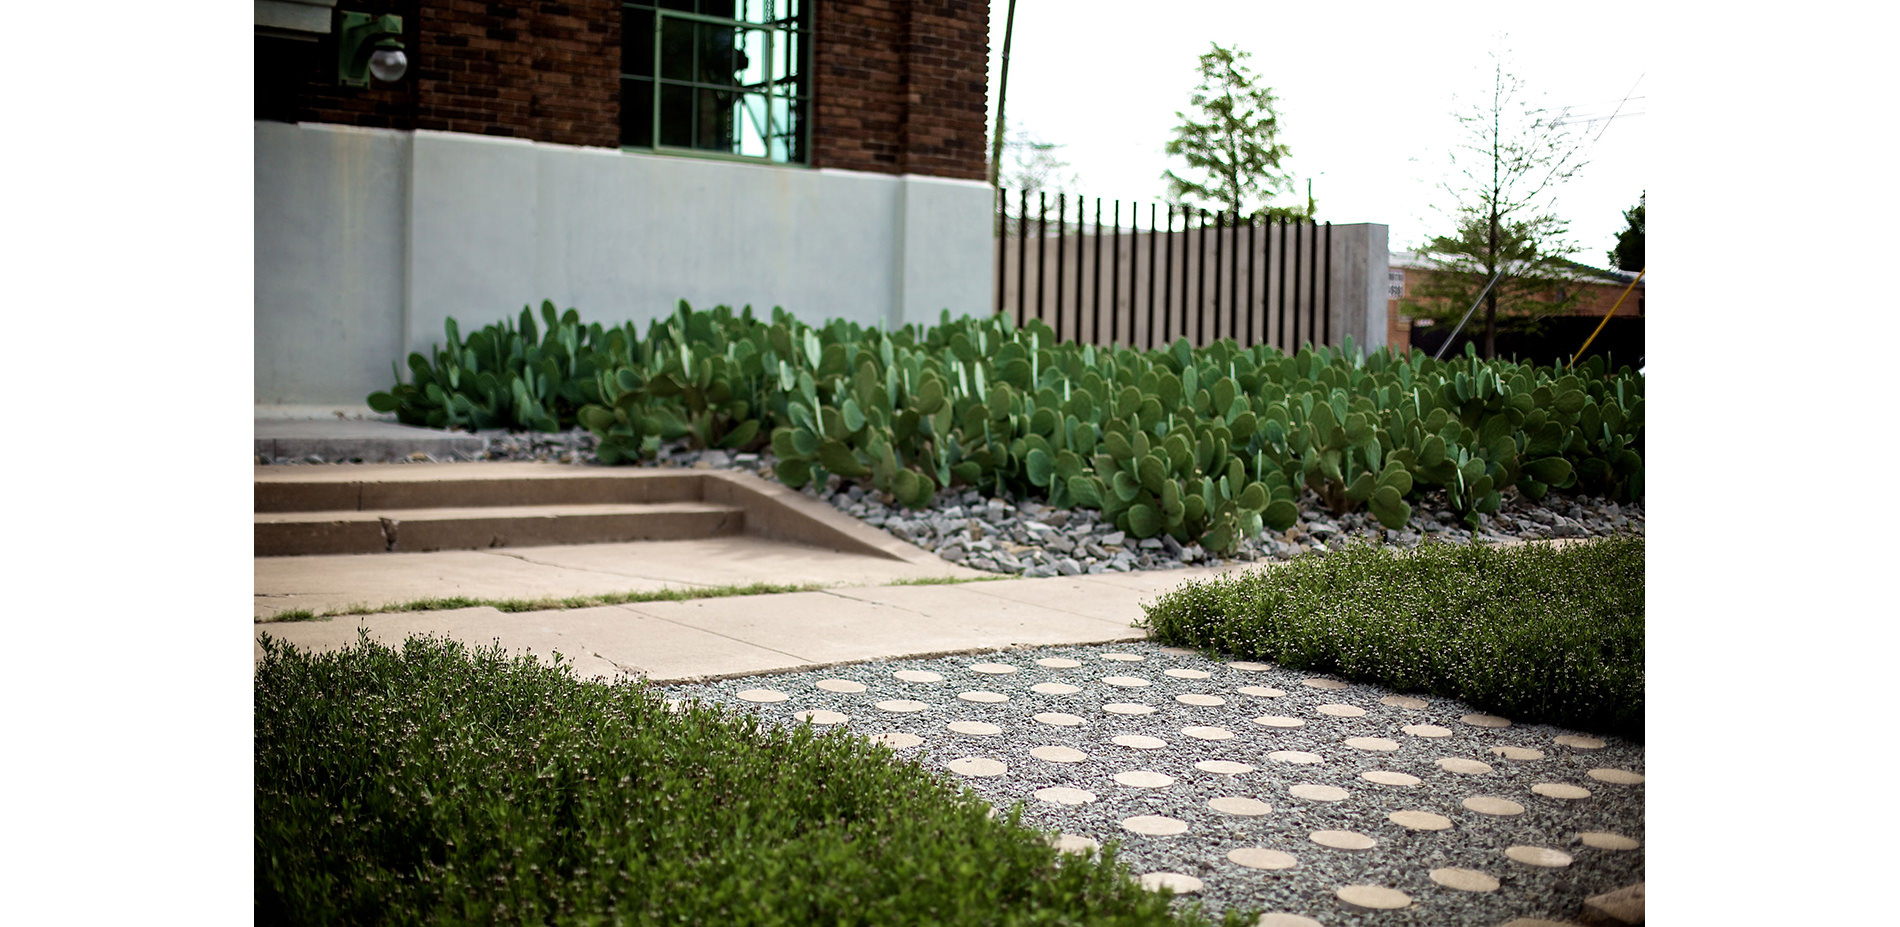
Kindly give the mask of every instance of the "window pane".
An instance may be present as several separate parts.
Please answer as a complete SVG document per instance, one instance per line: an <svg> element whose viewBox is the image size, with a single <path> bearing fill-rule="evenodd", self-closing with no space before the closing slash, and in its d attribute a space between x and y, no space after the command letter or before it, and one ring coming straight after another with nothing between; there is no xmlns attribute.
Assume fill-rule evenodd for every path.
<svg viewBox="0 0 1900 927"><path fill-rule="evenodd" d="M739 0L700 0L698 12L704 15L730 19L737 18Z"/></svg>
<svg viewBox="0 0 1900 927"><path fill-rule="evenodd" d="M736 75L737 82L749 89L763 89L769 77L768 69L767 34L766 30L743 30L738 38L739 46L735 63L739 65Z"/></svg>
<svg viewBox="0 0 1900 927"><path fill-rule="evenodd" d="M773 33L773 74L782 94L802 90L801 75L801 54L803 47L802 37L798 33L783 31Z"/></svg>
<svg viewBox="0 0 1900 927"><path fill-rule="evenodd" d="M742 94L736 102L734 115L737 126L736 153L752 157L768 157L767 114L767 101L763 94Z"/></svg>
<svg viewBox="0 0 1900 927"><path fill-rule="evenodd" d="M622 79L621 84L621 145L632 147L651 147L653 143L653 113L652 82L644 80Z"/></svg>
<svg viewBox="0 0 1900 927"><path fill-rule="evenodd" d="M751 65L752 57L738 47L747 30L701 23L697 26L700 70L696 78L701 83L735 86L740 82L740 75Z"/></svg>
<svg viewBox="0 0 1900 927"><path fill-rule="evenodd" d="M697 120L694 147L699 150L732 153L735 149L735 112L737 95L728 91L701 89L696 91L695 115Z"/></svg>
<svg viewBox="0 0 1900 927"><path fill-rule="evenodd" d="M661 8L686 12L694 12L695 0L657 0L656 5Z"/></svg>
<svg viewBox="0 0 1900 927"><path fill-rule="evenodd" d="M693 147L693 91L687 87L662 84L660 90L660 144L666 146Z"/></svg>
<svg viewBox="0 0 1900 927"><path fill-rule="evenodd" d="M684 80L692 80L694 64L694 49L693 44L695 25L692 20L663 18L661 28L660 70L662 78Z"/></svg>
<svg viewBox="0 0 1900 927"><path fill-rule="evenodd" d="M801 122L799 118L801 103L797 99L773 98L771 102L772 108L773 132L769 155L774 161L789 162L803 161L803 154L800 140Z"/></svg>
<svg viewBox="0 0 1900 927"><path fill-rule="evenodd" d="M621 69L623 73L650 77L653 73L653 12L646 10L626 10L623 22L623 52Z"/></svg>
<svg viewBox="0 0 1900 927"><path fill-rule="evenodd" d="M773 77L781 79L795 72L795 68L788 65L797 59L790 57L795 52L793 33L777 32L772 35L772 56L771 69Z"/></svg>

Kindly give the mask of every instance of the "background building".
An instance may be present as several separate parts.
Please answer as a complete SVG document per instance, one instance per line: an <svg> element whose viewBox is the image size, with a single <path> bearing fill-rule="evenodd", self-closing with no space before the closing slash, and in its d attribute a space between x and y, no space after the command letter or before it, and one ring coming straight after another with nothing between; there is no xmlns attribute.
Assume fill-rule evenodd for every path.
<svg viewBox="0 0 1900 927"><path fill-rule="evenodd" d="M1573 263L1563 295L1576 295L1579 301L1564 314L1541 317L1528 331L1511 313L1499 309L1498 355L1547 364L1559 358L1567 362L1587 340L1591 344L1585 356L1608 353L1615 364L1638 368L1645 351L1645 277L1629 289L1637 273L1603 269ZM1457 324L1457 316L1439 321L1416 319L1405 313L1405 301L1417 299L1420 289L1434 272L1434 263L1408 251L1391 252L1388 273L1387 342L1396 353L1416 348L1435 353ZM1462 351L1465 342L1474 341L1482 347L1482 308L1478 309L1446 351L1446 356ZM1617 302L1626 289L1631 290L1619 308ZM1602 319L1617 307L1606 325ZM1468 305L1457 309L1460 316Z"/></svg>

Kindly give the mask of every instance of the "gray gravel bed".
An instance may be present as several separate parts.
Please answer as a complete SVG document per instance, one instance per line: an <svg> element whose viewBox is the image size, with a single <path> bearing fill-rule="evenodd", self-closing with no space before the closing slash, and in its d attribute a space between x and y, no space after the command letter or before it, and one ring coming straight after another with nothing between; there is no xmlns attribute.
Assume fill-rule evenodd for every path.
<svg viewBox="0 0 1900 927"><path fill-rule="evenodd" d="M1588 777L1596 767L1644 772L1643 745L1606 737L1603 749L1581 750L1554 743L1567 730L1528 723L1481 729L1459 719L1476 711L1456 701L1426 696L1428 707L1415 710L1381 704L1392 691L1365 683L1327 691L1302 684L1311 674L1278 667L1246 672L1205 656L1141 643L1024 649L991 654L854 664L815 671L673 687L669 694L752 712L779 723L795 724L794 712L816 709L843 713L847 729L865 736L897 731L923 738L920 745L895 751L968 786L998 808L1022 803L1024 825L1114 843L1133 873L1178 872L1204 880L1197 898L1215 913L1230 907L1293 912L1332 925L1501 924L1515 917L1576 918L1586 897L1644 880L1644 849L1613 851L1583 846L1578 833L1601 830L1644 841L1644 785L1616 785ZM1404 891L1413 903L1401 910L1367 912L1337 899L1338 887L1368 883ZM1480 870L1502 883L1494 893L1459 891L1436 884L1428 873L1441 866ZM1286 870L1247 869L1225 858L1228 850L1251 845L1291 853L1298 863ZM1172 837L1139 836L1121 828L1126 817L1159 814L1187 822L1187 833ZM1574 858L1564 869L1535 868L1504 856L1516 844L1557 849ZM1320 830L1352 830L1378 841L1369 851L1338 850L1317 845L1307 835ZM1266 815L1244 818L1213 811L1206 802L1223 795L1256 798L1272 808ZM1399 810L1429 811L1452 820L1447 831L1410 831L1386 819ZM1466 810L1460 802L1473 795L1500 796L1525 807L1521 815L1497 817ZM1002 761L1005 775L964 778L945 765L973 755ZM1114 774L1139 768L1176 778L1166 789L1133 788L1113 781ZM1037 799L1036 790L1057 786L1088 790L1098 800L1071 807ZM1299 783L1335 786L1350 793L1342 802L1313 801L1288 794ZM1057 763L1031 757L1032 747L1069 746L1089 755L1082 763ZM1537 783L1579 784L1592 794L1582 800L1559 800L1532 792ZM1401 771L1423 780L1414 787L1380 785L1359 777L1370 770ZM1449 772L1435 765L1443 757L1480 760L1493 768L1482 776ZM1351 737L1385 737L1400 743L1397 752L1370 752L1344 744ZM966 735L947 729L951 721L985 721L1003 728L997 736ZM1238 761L1257 770L1228 776L1195 768L1203 760ZM784 692L790 699L768 705L740 700L738 692L760 687ZM873 706L886 699L918 699L930 707L915 713L890 713ZM1086 719L1079 727L1052 726L1033 720L1037 712L1064 712ZM1123 733L1165 740L1161 749L1135 749L1110 742ZM1204 741L1182 734L1187 726L1225 727L1234 738ZM1542 750L1541 760L1509 760L1490 752L1501 745ZM864 693L835 693L815 687L824 679L846 679L866 685ZM1274 751L1303 751L1325 758L1318 764L1293 764L1268 757ZM891 674L903 669L937 671L943 682L905 683ZM1268 714L1302 719L1299 729L1268 729L1252 720ZM1130 716L1105 713L1106 703L1148 704L1154 713ZM1337 718L1315 711L1328 703L1361 707L1364 717ZM1001 692L1009 701L992 705L960 700L958 692ZM1221 707L1189 706L1175 699L1191 692L1225 698ZM1417 723L1448 728L1451 736L1426 739L1401 730ZM982 675L968 668L984 661L1017 666L1013 675ZM1030 688L1048 681L1081 687L1074 695L1045 695ZM1112 675L1148 679L1146 687L1118 688L1101 682ZM1055 656L1080 661L1077 668L1045 668L1034 661ZM1167 677L1166 669L1202 670L1212 675L1202 680ZM1241 694L1242 685L1278 689L1278 698ZM1141 655L1139 663L1104 660L1110 652Z"/></svg>
<svg viewBox="0 0 1900 927"><path fill-rule="evenodd" d="M1184 546L1168 536L1138 540L1102 522L1098 511L1054 509L1035 500L994 498L969 488L941 491L926 509L906 510L875 489L846 482L833 475L825 487L807 486L802 492L960 566L998 574L1040 577L1187 568L1193 566L1288 560L1307 554L1323 554L1347 542L1410 548L1426 542L1458 544L1597 537L1645 531L1643 504L1553 495L1536 503L1508 491L1499 512L1484 518L1476 531L1467 528L1447 509L1443 491L1433 491L1414 503L1414 515L1403 531L1386 529L1365 511L1336 515L1322 508L1318 496L1306 490L1299 521L1286 530L1244 539L1225 560L1191 543ZM488 439L487 450L477 459L554 461L578 466L595 465L595 437L582 429L558 433L476 432ZM745 470L773 480L774 455L693 449L676 442L640 466ZM321 458L259 460L273 464L325 463ZM414 462L437 462L436 456L415 455Z"/></svg>

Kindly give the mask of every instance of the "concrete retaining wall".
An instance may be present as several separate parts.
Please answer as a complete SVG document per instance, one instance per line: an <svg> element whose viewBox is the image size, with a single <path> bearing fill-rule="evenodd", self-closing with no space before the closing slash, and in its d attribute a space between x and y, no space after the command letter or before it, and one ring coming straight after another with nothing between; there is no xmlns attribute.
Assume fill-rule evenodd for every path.
<svg viewBox="0 0 1900 927"><path fill-rule="evenodd" d="M663 317L683 298L696 307L751 305L760 313L779 305L813 323L834 317L890 326L989 311L993 284L990 189L980 182L654 156L451 133L259 122L255 126L255 404L360 407L367 393L392 385L390 364L443 340L443 320L454 316L465 333L547 299L603 323Z"/></svg>

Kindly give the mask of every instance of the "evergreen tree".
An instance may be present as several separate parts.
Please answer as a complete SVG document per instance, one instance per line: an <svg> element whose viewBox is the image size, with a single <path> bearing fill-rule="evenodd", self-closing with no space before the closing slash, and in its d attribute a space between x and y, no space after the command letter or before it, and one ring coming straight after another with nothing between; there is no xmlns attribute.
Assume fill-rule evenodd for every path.
<svg viewBox="0 0 1900 927"><path fill-rule="evenodd" d="M1623 213L1628 227L1618 234L1616 245L1608 254L1611 266L1623 271L1641 271L1646 267L1644 242L1645 228L1646 190L1641 196L1637 205Z"/></svg>
<svg viewBox="0 0 1900 927"><path fill-rule="evenodd" d="M1290 149L1276 140L1279 129L1271 88L1256 85L1258 79L1245 64L1250 54L1238 48L1226 48L1216 43L1199 60L1201 81L1189 98L1196 116L1176 112L1182 121L1165 147L1166 154L1183 158L1196 180L1169 170L1162 176L1168 183L1168 197L1176 202L1244 216L1311 218L1316 207L1310 196L1303 207L1274 207L1269 202L1274 196L1291 188L1291 179L1279 168Z"/></svg>

